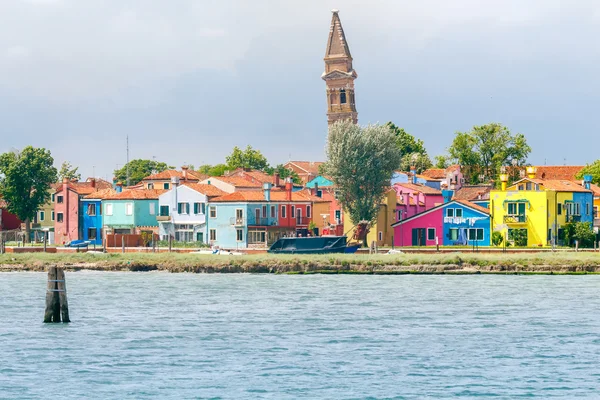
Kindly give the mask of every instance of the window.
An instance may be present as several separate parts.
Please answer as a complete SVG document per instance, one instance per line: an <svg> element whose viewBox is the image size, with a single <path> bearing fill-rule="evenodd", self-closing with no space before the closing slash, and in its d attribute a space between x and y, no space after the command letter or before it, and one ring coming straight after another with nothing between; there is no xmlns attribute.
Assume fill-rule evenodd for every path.
<svg viewBox="0 0 600 400"><path fill-rule="evenodd" d="M282 218L286 218L286 207L287 206L283 205L281 207L281 216Z"/></svg>
<svg viewBox="0 0 600 400"><path fill-rule="evenodd" d="M449 231L449 239L453 241L457 241L458 239L458 229L456 228L451 228Z"/></svg>
<svg viewBox="0 0 600 400"><path fill-rule="evenodd" d="M477 228L476 231L476 237L477 241L483 241L484 239L484 232L482 228Z"/></svg>
<svg viewBox="0 0 600 400"><path fill-rule="evenodd" d="M564 240L565 238L564 230L563 228L559 228L558 231L558 235L557 235L559 240Z"/></svg>
<svg viewBox="0 0 600 400"><path fill-rule="evenodd" d="M45 219L45 213L44 211L40 211L39 214L39 221L44 221Z"/></svg>
<svg viewBox="0 0 600 400"><path fill-rule="evenodd" d="M552 238L552 229L550 229L548 230L547 241L549 241L550 242Z"/></svg>
<svg viewBox="0 0 600 400"><path fill-rule="evenodd" d="M382 231L379 231L378 234L378 240L381 241L383 240L383 235Z"/></svg>
<svg viewBox="0 0 600 400"><path fill-rule="evenodd" d="M293 218L296 214L295 210L295 206L293 204L291 207L291 215Z"/></svg>
<svg viewBox="0 0 600 400"><path fill-rule="evenodd" d="M270 210L270 214L271 218L275 218L276 214L276 207L273 205L271 205Z"/></svg>
<svg viewBox="0 0 600 400"><path fill-rule="evenodd" d="M469 229L468 232L468 238L470 241L474 241L476 238L476 234L475 229Z"/></svg>
<svg viewBox="0 0 600 400"><path fill-rule="evenodd" d="M335 217L336 223L340 224L341 222L341 210L335 210Z"/></svg>
<svg viewBox="0 0 600 400"><path fill-rule="evenodd" d="M51 200L54 204L55 200L55 196L54 192L51 196Z"/></svg>
<svg viewBox="0 0 600 400"><path fill-rule="evenodd" d="M600 217L599 214L599 208L598 206L594 206L594 218L598 218Z"/></svg>
<svg viewBox="0 0 600 400"><path fill-rule="evenodd" d="M428 228L427 231L427 240L432 241L434 241L436 236L436 229L434 228Z"/></svg>
<svg viewBox="0 0 600 400"><path fill-rule="evenodd" d="M149 206L149 214L151 215L155 215L156 213L156 207L155 203L150 203Z"/></svg>
<svg viewBox="0 0 600 400"><path fill-rule="evenodd" d="M236 232L236 241L239 242L243 241L243 230L241 229L237 229Z"/></svg>
<svg viewBox="0 0 600 400"><path fill-rule="evenodd" d="M169 206L167 205L161 205L159 211L159 215L162 216L168 217L169 215Z"/></svg>
<svg viewBox="0 0 600 400"><path fill-rule="evenodd" d="M168 183L163 183L163 189L168 190L170 188L170 184Z"/></svg>
<svg viewBox="0 0 600 400"><path fill-rule="evenodd" d="M309 205L307 205L306 210L306 215L309 219L310 218L312 217L311 213L312 209L311 211L311 206Z"/></svg>
<svg viewBox="0 0 600 400"><path fill-rule="evenodd" d="M64 219L63 217L63 213L58 213L57 216L57 221L58 223L62 223Z"/></svg>
<svg viewBox="0 0 600 400"><path fill-rule="evenodd" d="M340 104L346 104L347 102L345 89L341 89L340 92Z"/></svg>
<svg viewBox="0 0 600 400"><path fill-rule="evenodd" d="M267 207L268 206L264 205L262 207L262 217L265 218L267 217Z"/></svg>
<svg viewBox="0 0 600 400"><path fill-rule="evenodd" d="M204 203L194 203L194 214L198 215L199 214L203 214L203 207Z"/></svg>
<svg viewBox="0 0 600 400"><path fill-rule="evenodd" d="M178 203L178 214L185 214L189 215L190 207L189 203Z"/></svg>
<svg viewBox="0 0 600 400"><path fill-rule="evenodd" d="M95 216L96 214L96 204L92 203L89 203L87 207L87 214L90 216Z"/></svg>
<svg viewBox="0 0 600 400"><path fill-rule="evenodd" d="M521 184L517 186L519 187L516 189L521 191L524 190L524 186L525 185Z"/></svg>
<svg viewBox="0 0 600 400"><path fill-rule="evenodd" d="M241 222L243 218L243 209L236 209L236 220L237 222Z"/></svg>
<svg viewBox="0 0 600 400"><path fill-rule="evenodd" d="M320 190L317 190L317 197L322 197L323 193L322 190L318 189Z"/></svg>
<svg viewBox="0 0 600 400"><path fill-rule="evenodd" d="M64 196L60 195L56 197L57 203L61 204L62 202L63 204L63 197Z"/></svg>
<svg viewBox="0 0 600 400"><path fill-rule="evenodd" d="M95 228L88 228L88 239L91 240L95 240L97 237L97 229Z"/></svg>
<svg viewBox="0 0 600 400"><path fill-rule="evenodd" d="M446 211L446 216L449 217L454 217L454 209L450 208L447 208Z"/></svg>
<svg viewBox="0 0 600 400"><path fill-rule="evenodd" d="M105 209L105 214L109 216L112 216L113 214L113 204L106 204Z"/></svg>
<svg viewBox="0 0 600 400"><path fill-rule="evenodd" d="M133 215L133 203L126 203L125 206L125 213L128 217L129 216Z"/></svg>
<svg viewBox="0 0 600 400"><path fill-rule="evenodd" d="M215 229L210 229L209 232L209 240L212 241L216 241L217 239L217 230Z"/></svg>
<svg viewBox="0 0 600 400"><path fill-rule="evenodd" d="M525 215L525 203L521 203L511 202L512 203L508 203L508 215Z"/></svg>
<svg viewBox="0 0 600 400"><path fill-rule="evenodd" d="M212 218L217 218L217 211L216 206L210 206L209 209L209 217Z"/></svg>
<svg viewBox="0 0 600 400"><path fill-rule="evenodd" d="M55 213L53 210L51 213L51 220L54 221L55 219Z"/></svg>
<svg viewBox="0 0 600 400"><path fill-rule="evenodd" d="M201 203L201 212L203 215L206 214L206 205L205 203Z"/></svg>
<svg viewBox="0 0 600 400"><path fill-rule="evenodd" d="M557 213L558 215L562 215L562 205L563 204L559 203L557 209Z"/></svg>
<svg viewBox="0 0 600 400"><path fill-rule="evenodd" d="M532 183L530 182L526 182L526 190L532 190Z"/></svg>
<svg viewBox="0 0 600 400"><path fill-rule="evenodd" d="M148 183L147 185L147 189L154 189L154 184L152 183Z"/></svg>
<svg viewBox="0 0 600 400"><path fill-rule="evenodd" d="M248 231L248 244L265 244L266 242L266 233L263 229L263 231Z"/></svg>
<svg viewBox="0 0 600 400"><path fill-rule="evenodd" d="M455 209L455 217L458 218L462 218L463 216L463 209L459 208Z"/></svg>
<svg viewBox="0 0 600 400"><path fill-rule="evenodd" d="M586 215L590 216L588 215L590 215L590 204L588 203L586 203Z"/></svg>

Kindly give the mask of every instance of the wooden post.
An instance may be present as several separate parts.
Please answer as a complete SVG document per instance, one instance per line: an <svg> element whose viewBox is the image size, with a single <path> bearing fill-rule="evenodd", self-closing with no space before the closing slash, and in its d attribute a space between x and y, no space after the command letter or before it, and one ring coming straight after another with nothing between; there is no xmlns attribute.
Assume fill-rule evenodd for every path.
<svg viewBox="0 0 600 400"><path fill-rule="evenodd" d="M44 317L44 323L60 323L62 315L62 322L66 323L70 322L68 308L64 270L55 266L51 266L48 270L48 278L46 298L46 305Z"/></svg>
<svg viewBox="0 0 600 400"><path fill-rule="evenodd" d="M169 233L169 250L167 251L171 252L172 250L172 237Z"/></svg>
<svg viewBox="0 0 600 400"><path fill-rule="evenodd" d="M125 253L125 235L122 235L122 253Z"/></svg>
<svg viewBox="0 0 600 400"><path fill-rule="evenodd" d="M44 253L46 253L47 249L47 240L48 232L43 232L43 237L44 243L43 241L44 249Z"/></svg>
<svg viewBox="0 0 600 400"><path fill-rule="evenodd" d="M577 239L575 242L575 251L578 252L579 243Z"/></svg>

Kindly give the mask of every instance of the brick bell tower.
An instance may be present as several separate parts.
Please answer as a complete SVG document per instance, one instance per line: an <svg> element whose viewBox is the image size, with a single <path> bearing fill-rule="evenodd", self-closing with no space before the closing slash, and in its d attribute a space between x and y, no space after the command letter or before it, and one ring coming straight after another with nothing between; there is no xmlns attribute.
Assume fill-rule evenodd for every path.
<svg viewBox="0 0 600 400"><path fill-rule="evenodd" d="M352 67L352 58L341 23L338 10L332 10L332 18L325 56L325 70L321 77L326 82L328 124L330 125L336 121L341 120L351 120L356 124L358 120L358 114L356 110L355 97L354 81L357 77L356 71Z"/></svg>

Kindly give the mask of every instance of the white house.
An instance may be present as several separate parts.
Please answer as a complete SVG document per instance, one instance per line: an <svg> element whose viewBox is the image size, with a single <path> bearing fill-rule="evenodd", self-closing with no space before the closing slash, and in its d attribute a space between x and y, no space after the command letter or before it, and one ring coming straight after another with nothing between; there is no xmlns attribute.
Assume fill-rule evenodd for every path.
<svg viewBox="0 0 600 400"><path fill-rule="evenodd" d="M162 240L167 240L171 235L175 241L188 242L197 242L208 243L207 232L208 232L206 215L208 211L208 203L211 198L224 195L226 193L213 185L205 184L189 183L179 184L174 181L172 189L159 196L159 213L157 217L159 224L159 234Z"/></svg>

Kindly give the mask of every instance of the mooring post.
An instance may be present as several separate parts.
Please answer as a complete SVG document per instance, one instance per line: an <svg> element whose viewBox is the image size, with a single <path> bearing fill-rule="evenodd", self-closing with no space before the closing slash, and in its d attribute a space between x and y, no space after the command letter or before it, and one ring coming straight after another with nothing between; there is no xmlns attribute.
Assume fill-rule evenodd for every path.
<svg viewBox="0 0 600 400"><path fill-rule="evenodd" d="M64 270L55 266L51 266L48 270L48 277L46 299L46 305L44 317L44 323L57 323L61 322L66 323L70 322L68 308Z"/></svg>
<svg viewBox="0 0 600 400"><path fill-rule="evenodd" d="M172 237L173 236L169 235L169 252L173 251L172 250Z"/></svg>
<svg viewBox="0 0 600 400"><path fill-rule="evenodd" d="M125 235L122 235L122 253L125 253Z"/></svg>
<svg viewBox="0 0 600 400"><path fill-rule="evenodd" d="M47 232L44 232L43 235L43 239L44 253L46 253L47 249Z"/></svg>
<svg viewBox="0 0 600 400"><path fill-rule="evenodd" d="M575 242L575 251L578 252L579 243L577 239Z"/></svg>

